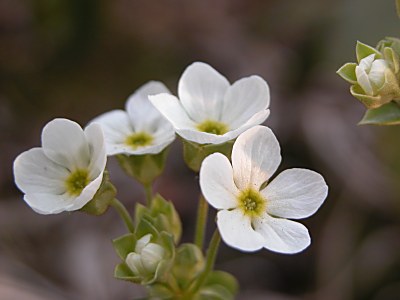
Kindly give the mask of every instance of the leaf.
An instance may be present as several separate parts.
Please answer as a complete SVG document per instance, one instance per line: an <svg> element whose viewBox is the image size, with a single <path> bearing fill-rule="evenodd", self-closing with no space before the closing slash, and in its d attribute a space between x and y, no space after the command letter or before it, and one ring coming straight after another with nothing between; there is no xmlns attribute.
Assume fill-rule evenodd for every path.
<svg viewBox="0 0 400 300"><path fill-rule="evenodd" d="M400 124L400 105L394 102L390 102L378 108L372 109L367 110L363 118L359 123L359 125L396 125Z"/></svg>
<svg viewBox="0 0 400 300"><path fill-rule="evenodd" d="M383 58L380 52L374 48L359 41L357 41L356 50L356 54L358 63L364 58L372 54L375 54L375 59Z"/></svg>
<svg viewBox="0 0 400 300"><path fill-rule="evenodd" d="M343 79L352 84L356 84L357 83L357 79L355 71L355 69L357 65L356 63L347 63L341 67L337 72L337 74L343 78Z"/></svg>

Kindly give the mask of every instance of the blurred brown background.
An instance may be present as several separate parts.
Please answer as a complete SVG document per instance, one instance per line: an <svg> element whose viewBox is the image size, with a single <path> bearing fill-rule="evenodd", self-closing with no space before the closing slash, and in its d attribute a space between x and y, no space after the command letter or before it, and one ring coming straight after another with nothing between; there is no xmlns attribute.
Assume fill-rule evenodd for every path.
<svg viewBox="0 0 400 300"><path fill-rule="evenodd" d="M174 92L180 75L188 64L198 60L208 62L232 81L253 74L259 74L268 81L271 91L271 115L265 124L273 129L281 143L283 160L280 170L290 167L302 167L316 170L324 175L330 187L329 197L316 215L302 222L310 229L313 240L312 246L300 255L287 256L261 251L254 254L243 254L222 245L216 267L231 272L240 280L241 291L237 299L400 299L400 143L398 127L361 127L356 125L365 110L348 92L349 86L334 73L345 61L355 61L355 43L357 39L372 45L385 36L399 36L400 21L395 14L394 1L370 0L266 0L167 0L163 1L141 0L0 0L0 300L71 299L136 299L144 296L143 288L112 279L114 265L118 260L109 241L126 232L114 210L99 218L78 213L43 216L36 214L23 202L21 194L13 184L12 161L19 153L40 144L40 132L45 123L56 117L70 118L84 125L100 113L123 107L125 100L138 87L150 79L161 80ZM198 180L185 166L182 160L180 143L176 140L170 153L166 174L156 182L156 190L175 202L185 224L184 241L191 240L198 192ZM120 171L114 159L109 159L109 167L112 179L119 190L119 198L132 209L134 201L143 201L143 191ZM215 226L210 215L210 233Z"/></svg>

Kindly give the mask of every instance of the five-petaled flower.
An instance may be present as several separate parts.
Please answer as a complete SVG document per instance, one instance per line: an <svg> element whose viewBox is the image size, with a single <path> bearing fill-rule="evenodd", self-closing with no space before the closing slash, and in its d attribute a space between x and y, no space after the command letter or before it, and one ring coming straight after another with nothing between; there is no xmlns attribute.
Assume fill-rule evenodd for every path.
<svg viewBox="0 0 400 300"><path fill-rule="evenodd" d="M161 93L169 93L169 90L161 82L151 81L142 86L134 93L130 96L126 103L126 111L122 110L114 110L103 114L92 120L92 123L99 123L103 128L107 149L107 155L123 154L130 155L158 154L175 140L175 133L172 126L158 111L148 100L148 96Z"/></svg>
<svg viewBox="0 0 400 300"><path fill-rule="evenodd" d="M203 162L200 172L200 183L201 189L207 201L214 207L220 210L217 215L217 224L222 238L226 244L243 251L255 251L263 248L282 253L298 253L310 245L310 238L307 228L301 224L287 219L299 219L307 217L315 213L322 204L327 195L328 188L322 176L313 171L302 169L289 169L281 173L269 183L268 181L281 163L280 147L276 138L269 128L257 125L240 135L233 146L231 164L227 157L219 153L215 153L207 157Z"/></svg>
<svg viewBox="0 0 400 300"><path fill-rule="evenodd" d="M246 130L265 121L269 114L268 108L270 99L269 88L266 82L260 76L252 76L240 79L231 85L227 79L207 64L199 62L194 62L184 71L179 81L178 88L179 99L172 95L165 93L148 97L154 105L172 124L179 135L186 140L201 144L221 144L233 139Z"/></svg>
<svg viewBox="0 0 400 300"><path fill-rule="evenodd" d="M14 162L14 174L16 184L24 194L24 199L31 208L40 214L53 214L65 211L72 211L80 209L91 200L98 190L102 181L107 158L102 130L99 125L91 124L84 130L75 122L65 119L53 119L42 130L42 147L33 148L20 154Z"/></svg>

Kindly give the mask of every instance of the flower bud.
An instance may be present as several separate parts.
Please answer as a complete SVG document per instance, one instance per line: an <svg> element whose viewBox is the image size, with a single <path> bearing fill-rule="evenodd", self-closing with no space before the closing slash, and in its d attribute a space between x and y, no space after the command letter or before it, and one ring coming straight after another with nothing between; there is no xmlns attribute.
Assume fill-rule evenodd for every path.
<svg viewBox="0 0 400 300"><path fill-rule="evenodd" d="M144 277L149 275L155 273L159 264L165 256L165 252L164 248L157 244L150 242L152 235L148 234L138 240L135 248L135 252L129 253L125 261L126 263L135 275Z"/></svg>

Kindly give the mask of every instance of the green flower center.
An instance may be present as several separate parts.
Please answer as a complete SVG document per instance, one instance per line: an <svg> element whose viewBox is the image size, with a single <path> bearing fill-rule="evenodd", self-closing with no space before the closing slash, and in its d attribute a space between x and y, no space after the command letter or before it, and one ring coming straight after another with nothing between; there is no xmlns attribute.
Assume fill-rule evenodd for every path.
<svg viewBox="0 0 400 300"><path fill-rule="evenodd" d="M125 139L125 144L129 146L134 150L138 148L146 146L151 145L153 141L153 137L149 134L145 132L136 132L129 136Z"/></svg>
<svg viewBox="0 0 400 300"><path fill-rule="evenodd" d="M225 134L229 130L227 125L221 122L217 121L210 120L206 120L201 123L197 125L197 129L200 131L217 135L221 135Z"/></svg>
<svg viewBox="0 0 400 300"><path fill-rule="evenodd" d="M71 195L72 196L79 196L82 191L89 183L90 182L89 175L88 171L84 169L78 169L74 171L73 171L66 180L65 184L66 184L67 193Z"/></svg>
<svg viewBox="0 0 400 300"><path fill-rule="evenodd" d="M257 217L261 215L265 210L266 206L266 199L257 191L251 188L245 190L240 193L237 200L238 200L239 207L243 212L244 214L249 216L252 217Z"/></svg>

